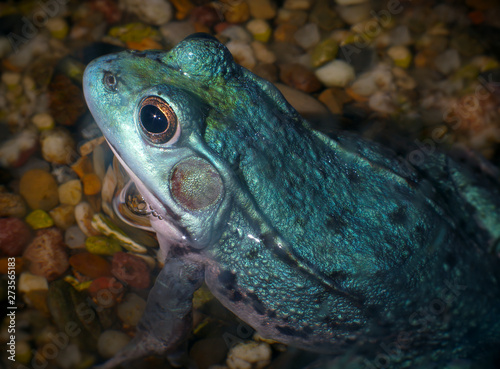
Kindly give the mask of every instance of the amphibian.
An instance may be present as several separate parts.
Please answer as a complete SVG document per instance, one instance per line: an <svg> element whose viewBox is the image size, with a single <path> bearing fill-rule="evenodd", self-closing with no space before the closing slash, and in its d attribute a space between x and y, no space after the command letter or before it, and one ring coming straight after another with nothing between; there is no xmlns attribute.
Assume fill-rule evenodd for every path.
<svg viewBox="0 0 500 369"><path fill-rule="evenodd" d="M500 197L496 179L469 172L443 154L429 155L419 166L412 166L384 147L343 132L330 137L311 129L310 125L293 109L273 85L236 64L228 50L212 36L194 34L169 51L127 51L102 57L89 64L84 75L84 93L91 112L111 147L152 210L150 217L166 263L149 295L147 307L133 343L105 365L109 368L123 361L153 353L172 353L189 335L193 293L204 280L215 297L263 336L307 350L334 355L349 354L362 357L365 367L417 367L428 360L441 364L460 357L485 365L493 360L492 355L500 341L500 295L497 259L487 251L498 240L500 229Z"/></svg>

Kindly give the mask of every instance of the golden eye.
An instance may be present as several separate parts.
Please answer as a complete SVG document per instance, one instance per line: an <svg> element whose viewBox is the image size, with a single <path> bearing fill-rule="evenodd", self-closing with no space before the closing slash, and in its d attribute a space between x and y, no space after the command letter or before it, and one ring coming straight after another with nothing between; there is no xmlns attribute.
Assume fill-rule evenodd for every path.
<svg viewBox="0 0 500 369"><path fill-rule="evenodd" d="M139 112L139 119L143 133L153 143L160 144L168 142L172 140L178 131L178 126L177 117L173 110L167 102L156 96L150 96L141 101Z"/></svg>

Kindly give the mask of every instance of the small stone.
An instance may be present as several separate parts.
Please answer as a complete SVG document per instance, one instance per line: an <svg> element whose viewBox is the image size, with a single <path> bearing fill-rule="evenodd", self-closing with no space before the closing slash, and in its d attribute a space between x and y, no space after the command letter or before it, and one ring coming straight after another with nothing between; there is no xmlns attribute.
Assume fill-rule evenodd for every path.
<svg viewBox="0 0 500 369"><path fill-rule="evenodd" d="M122 249L118 241L108 237L104 236L89 236L85 242L85 246L88 251L93 254L104 255L112 255L116 253L121 251Z"/></svg>
<svg viewBox="0 0 500 369"><path fill-rule="evenodd" d="M405 25L400 25L391 30L390 35L390 41L391 45L398 46L407 46L411 44L412 40L408 27Z"/></svg>
<svg viewBox="0 0 500 369"><path fill-rule="evenodd" d="M345 93L345 91L339 88L332 87L325 90L319 95L318 99L329 109L331 113L336 114L342 114L343 109L343 105L352 99Z"/></svg>
<svg viewBox="0 0 500 369"><path fill-rule="evenodd" d="M75 206L81 202L82 196L82 185L80 180L76 179L64 183L58 187L59 200L61 204L71 205Z"/></svg>
<svg viewBox="0 0 500 369"><path fill-rule="evenodd" d="M268 81L273 82L277 82L278 78L277 76L278 72L278 69L275 64L271 63L266 63L262 64L258 64L254 69L252 72L258 76Z"/></svg>
<svg viewBox="0 0 500 369"><path fill-rule="evenodd" d="M444 52L440 54L434 59L434 63L437 70L443 74L447 75L459 69L461 65L460 56L457 50L453 49L449 49Z"/></svg>
<svg viewBox="0 0 500 369"><path fill-rule="evenodd" d="M32 122L37 128L40 131L53 129L55 125L55 122L53 118L50 114L46 113L38 113L33 116L31 120Z"/></svg>
<svg viewBox="0 0 500 369"><path fill-rule="evenodd" d="M134 288L144 289L148 287L150 283L150 275L148 266L143 260L133 254L122 252L118 252L113 255L112 264L112 274L118 279L128 284Z"/></svg>
<svg viewBox="0 0 500 369"><path fill-rule="evenodd" d="M125 296L124 301L117 306L117 312L118 316L126 326L135 327L139 322L145 310L146 304L145 300L134 293L130 293Z"/></svg>
<svg viewBox="0 0 500 369"><path fill-rule="evenodd" d="M65 204L62 204L53 209L48 213L53 220L55 226L63 230L65 230L74 224L75 224L74 206Z"/></svg>
<svg viewBox="0 0 500 369"><path fill-rule="evenodd" d="M85 235L89 236L94 236L99 235L99 232L93 228L92 223L92 217L94 216L94 212L92 208L89 203L85 202L80 202L75 208L75 219L80 229Z"/></svg>
<svg viewBox="0 0 500 369"><path fill-rule="evenodd" d="M286 0L284 4L283 3L283 8L293 10L309 10L313 4L315 2L312 0Z"/></svg>
<svg viewBox="0 0 500 369"><path fill-rule="evenodd" d="M97 347L99 354L105 358L111 358L114 356L129 343L130 337L124 333L120 331L114 330L108 330L103 332L99 337L97 343Z"/></svg>
<svg viewBox="0 0 500 369"><path fill-rule="evenodd" d="M45 27L48 29L51 34L51 36L57 39L61 40L65 38L68 33L69 29L69 27L67 23L64 18L58 17L53 17L48 19L45 23Z"/></svg>
<svg viewBox="0 0 500 369"><path fill-rule="evenodd" d="M31 228L35 230L39 229L52 227L54 225L54 221L53 220L48 213L40 209L39 209L32 211L25 219L27 223L31 226Z"/></svg>
<svg viewBox="0 0 500 369"><path fill-rule="evenodd" d="M23 221L17 218L0 218L0 254L7 256L17 256L21 255L31 238L31 230Z"/></svg>
<svg viewBox="0 0 500 369"><path fill-rule="evenodd" d="M243 27L239 25L230 25L220 32L220 36L222 36L226 38L230 41L239 41L246 44L252 41L252 38L248 31Z"/></svg>
<svg viewBox="0 0 500 369"><path fill-rule="evenodd" d="M253 69L256 63L255 57L252 50L251 46L246 43L242 41L231 41L226 44L226 46L234 57L235 62L248 69L251 70Z"/></svg>
<svg viewBox="0 0 500 369"><path fill-rule="evenodd" d="M406 90L412 90L416 88L417 84L414 78L410 76L406 70L401 68L395 67L392 71L394 76L396 79L396 85L400 88Z"/></svg>
<svg viewBox="0 0 500 369"><path fill-rule="evenodd" d="M258 343L253 341L251 342L247 342L239 343L230 350L226 363L230 369L261 369L270 364L272 351L268 343Z"/></svg>
<svg viewBox="0 0 500 369"><path fill-rule="evenodd" d="M340 5L336 8L340 16L347 24L352 25L359 23L370 18L370 11L372 10L372 6L370 2L366 2L348 6Z"/></svg>
<svg viewBox="0 0 500 369"><path fill-rule="evenodd" d="M87 156L86 155L81 157L75 162L75 163L71 165L71 169L77 174L79 178L81 178L86 174L91 173L93 172L92 163L91 159Z"/></svg>
<svg viewBox="0 0 500 369"><path fill-rule="evenodd" d="M368 0L335 0L335 2L339 5L354 5L364 3L370 1Z"/></svg>
<svg viewBox="0 0 500 369"><path fill-rule="evenodd" d="M36 151L37 143L37 133L30 130L25 130L0 144L0 165L6 167L11 167L15 168L23 165L31 156Z"/></svg>
<svg viewBox="0 0 500 369"><path fill-rule="evenodd" d="M317 24L322 30L329 31L336 29L341 29L344 25L342 21L338 16L336 12L331 8L328 0L318 0L312 9L309 18L310 21Z"/></svg>
<svg viewBox="0 0 500 369"><path fill-rule="evenodd" d="M276 5L270 0L253 0L248 2L250 13L253 18L268 19L273 19L276 15Z"/></svg>
<svg viewBox="0 0 500 369"><path fill-rule="evenodd" d="M228 348L223 337L209 337L196 341L193 345L189 353L189 357L193 359L198 368L204 368L217 369L217 364L224 361L227 356ZM227 367L220 365L219 369L227 369Z"/></svg>
<svg viewBox="0 0 500 369"><path fill-rule="evenodd" d="M285 42L292 43L295 41L293 36L298 29L298 26L292 24L286 23L278 25L279 26L275 28L273 36L275 41L280 42Z"/></svg>
<svg viewBox="0 0 500 369"><path fill-rule="evenodd" d="M86 235L83 233L77 225L73 225L68 228L65 232L65 244L71 249L75 249L84 248L85 246Z"/></svg>
<svg viewBox="0 0 500 369"><path fill-rule="evenodd" d="M334 60L315 70L316 77L326 86L329 87L345 87L349 83L355 78L355 72L353 67L349 64L343 61L339 60Z"/></svg>
<svg viewBox="0 0 500 369"><path fill-rule="evenodd" d="M308 17L307 12L298 10L290 10L281 8L278 12L277 19L276 17L275 24L279 25L284 24L289 24L298 27L300 27L307 23Z"/></svg>
<svg viewBox="0 0 500 369"><path fill-rule="evenodd" d="M194 8L191 14L191 18L194 24L195 29L200 26L209 29L217 24L221 22L221 17L217 10L213 6L207 5L202 5Z"/></svg>
<svg viewBox="0 0 500 369"><path fill-rule="evenodd" d="M47 211L57 206L59 202L58 189L57 183L54 177L48 172L38 169L34 169L26 172L21 178L19 188L20 193L32 209L39 209Z"/></svg>
<svg viewBox="0 0 500 369"><path fill-rule="evenodd" d="M403 46L391 46L387 51L388 56L393 60L395 65L402 68L408 68L410 64L412 59L412 55L410 51L407 47Z"/></svg>
<svg viewBox="0 0 500 369"><path fill-rule="evenodd" d="M21 218L25 216L26 212L26 206L23 198L19 195L11 193L0 193L0 217L16 217Z"/></svg>
<svg viewBox="0 0 500 369"><path fill-rule="evenodd" d="M99 306L103 308L109 308L115 306L118 301L120 301L125 290L124 286L118 281L113 277L100 277L92 281L92 282L88 289L89 294L92 296L94 302Z"/></svg>
<svg viewBox="0 0 500 369"><path fill-rule="evenodd" d="M28 272L24 272L20 275L18 284L19 292L26 293L37 290L38 291L48 291L48 284L47 279L42 276L36 275Z"/></svg>
<svg viewBox="0 0 500 369"><path fill-rule="evenodd" d="M268 23L262 19L251 19L246 25L247 30L253 35L254 40L263 42L267 42L272 34L272 30Z"/></svg>
<svg viewBox="0 0 500 369"><path fill-rule="evenodd" d="M483 50L482 43L477 39L473 37L467 33L463 33L459 35L451 38L450 43L450 49L454 49L459 52L459 54L465 57L471 57L482 54Z"/></svg>
<svg viewBox="0 0 500 369"><path fill-rule="evenodd" d="M83 191L85 195L95 195L99 193L100 193L101 187L101 181L97 174L93 173L87 173L89 174L85 174L82 178L83 187Z"/></svg>
<svg viewBox="0 0 500 369"><path fill-rule="evenodd" d="M111 264L107 260L102 257L88 252L76 254L70 257L69 262L73 269L82 274L92 279L94 279L105 276L111 276Z"/></svg>
<svg viewBox="0 0 500 369"><path fill-rule="evenodd" d="M337 55L339 49L338 44L335 40L329 38L324 40L315 46L311 54L311 65L316 68L334 59Z"/></svg>
<svg viewBox="0 0 500 369"><path fill-rule="evenodd" d="M63 128L59 128L57 129L42 131L40 138L41 149L43 158L50 163L59 164L70 164L73 160L75 153L75 145L71 134Z"/></svg>
<svg viewBox="0 0 500 369"><path fill-rule="evenodd" d="M294 37L297 44L306 50L316 45L320 40L320 35L318 26L314 23L308 23L301 27L295 32Z"/></svg>
<svg viewBox="0 0 500 369"><path fill-rule="evenodd" d="M61 231L56 228L40 229L33 240L25 250L23 256L29 263L29 271L34 274L45 277L47 280L51 281L62 275L67 269L69 265L67 255L63 245L63 240Z"/></svg>
<svg viewBox="0 0 500 369"><path fill-rule="evenodd" d="M227 22L235 24L242 23L246 22L250 17L250 13L248 3L244 1L224 0L218 0L222 4L224 20Z"/></svg>
<svg viewBox="0 0 500 369"><path fill-rule="evenodd" d="M293 88L309 93L314 92L319 90L322 86L320 82L316 77L312 71L303 66L299 64L284 64L280 66L280 78L284 83Z"/></svg>
<svg viewBox="0 0 500 369"><path fill-rule="evenodd" d="M191 12L194 8L195 7L193 3L189 0L171 0L172 5L175 7L176 11L176 19L181 20L186 18Z"/></svg>
<svg viewBox="0 0 500 369"><path fill-rule="evenodd" d="M382 92L375 92L369 99L369 107L373 110L385 114L392 114L396 111L396 107L389 94Z"/></svg>
<svg viewBox="0 0 500 369"><path fill-rule="evenodd" d="M168 1L164 0L121 0L121 2L125 7L127 11L134 13L138 16L140 20L141 20L147 24L151 24L157 26L163 25L171 20L172 16L172 9L171 5Z"/></svg>
<svg viewBox="0 0 500 369"><path fill-rule="evenodd" d="M262 43L258 41L254 41L250 44L258 61L262 62L260 63L270 64L274 63L276 60L276 56L267 46ZM255 74L255 69L254 72Z"/></svg>
<svg viewBox="0 0 500 369"><path fill-rule="evenodd" d="M50 100L49 105L49 110L56 123L65 126L71 126L75 124L77 120L87 109L81 88L75 85L69 77L61 74L58 74L53 77L49 87L49 96Z"/></svg>
<svg viewBox="0 0 500 369"><path fill-rule="evenodd" d="M164 25L160 29L161 34L168 44L172 45L176 45L189 35L195 33L195 29L193 25L190 21L181 21L183 22L173 21L175 22L170 22Z"/></svg>

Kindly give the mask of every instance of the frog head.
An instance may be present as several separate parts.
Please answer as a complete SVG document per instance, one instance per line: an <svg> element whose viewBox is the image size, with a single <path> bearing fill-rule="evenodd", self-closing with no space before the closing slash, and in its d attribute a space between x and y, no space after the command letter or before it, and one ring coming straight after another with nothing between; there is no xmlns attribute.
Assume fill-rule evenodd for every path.
<svg viewBox="0 0 500 369"><path fill-rule="evenodd" d="M86 100L92 114L112 149L152 209L151 223L159 236L201 248L211 243L231 204L237 175L232 167L239 154L238 141L269 138L282 120L301 119L272 84L255 76L235 63L227 48L210 35L194 34L169 51L127 51L98 58L89 64L85 71L83 85Z"/></svg>

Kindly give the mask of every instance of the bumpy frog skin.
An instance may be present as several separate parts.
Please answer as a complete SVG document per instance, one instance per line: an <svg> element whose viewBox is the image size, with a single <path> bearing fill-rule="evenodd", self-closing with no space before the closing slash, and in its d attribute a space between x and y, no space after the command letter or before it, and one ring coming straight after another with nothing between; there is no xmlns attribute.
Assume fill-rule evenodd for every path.
<svg viewBox="0 0 500 369"><path fill-rule="evenodd" d="M109 368L128 360L150 354L172 354L186 340L190 326L193 293L204 280L217 299L262 335L302 349L323 353L352 355L363 358L361 367L417 367L431 361L438 365L462 357L487 368L500 341L500 294L497 259L487 251L498 240L500 229L500 197L493 178L480 179L443 155L428 156L420 167L411 167L389 150L351 135L338 134L333 139L311 129L273 86L236 64L228 50L213 37L197 34L187 38L171 51L127 51L102 57L89 64L84 75L85 98L94 117L111 147L152 209L151 222L167 260L149 296L147 307L132 344L104 365Z"/></svg>

